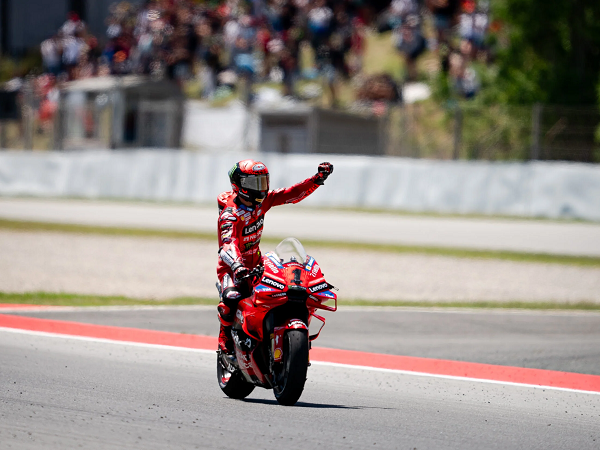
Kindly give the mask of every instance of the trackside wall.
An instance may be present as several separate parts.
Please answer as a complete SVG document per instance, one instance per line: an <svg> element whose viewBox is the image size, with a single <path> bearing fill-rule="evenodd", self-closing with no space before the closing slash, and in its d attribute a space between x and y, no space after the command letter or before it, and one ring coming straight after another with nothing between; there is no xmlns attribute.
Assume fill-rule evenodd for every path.
<svg viewBox="0 0 600 450"><path fill-rule="evenodd" d="M272 188L287 186L313 174L319 162L328 160L334 164L335 172L327 182L326 189L320 189L303 203L308 206L357 207L443 213L506 215L527 217L570 218L600 221L600 166L592 164L553 162L504 163L476 161L447 161L399 158L333 155L315 155L247 154L235 153L209 154L174 150L88 151L77 152L35 152L9 151L0 153L0 195L10 196L102 198L213 203L218 193L229 188L227 173L233 162L249 157L262 160L270 168Z"/></svg>

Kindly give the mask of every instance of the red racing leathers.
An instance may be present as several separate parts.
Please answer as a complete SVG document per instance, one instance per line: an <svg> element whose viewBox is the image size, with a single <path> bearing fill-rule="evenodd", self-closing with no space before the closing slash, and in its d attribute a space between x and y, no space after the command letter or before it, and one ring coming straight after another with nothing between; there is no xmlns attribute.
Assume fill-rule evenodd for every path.
<svg viewBox="0 0 600 450"><path fill-rule="evenodd" d="M219 307L221 323L226 326L231 324L237 303L242 298L242 294L236 289L233 272L239 267L243 266L251 270L261 262L261 254L259 246L264 224L264 215L271 207L286 204L298 203L316 190L319 186L317 175L289 187L269 191L262 203L255 208L248 207L237 201L236 195L232 192L226 192L219 195L218 200L221 211L218 221L219 246L217 272L222 291L222 301Z"/></svg>

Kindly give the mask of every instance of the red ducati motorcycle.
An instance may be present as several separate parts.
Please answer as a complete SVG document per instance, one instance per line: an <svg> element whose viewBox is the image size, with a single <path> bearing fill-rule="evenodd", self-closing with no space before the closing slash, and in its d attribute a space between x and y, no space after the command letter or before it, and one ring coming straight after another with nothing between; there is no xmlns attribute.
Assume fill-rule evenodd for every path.
<svg viewBox="0 0 600 450"><path fill-rule="evenodd" d="M311 342L318 337L325 323L325 319L316 313L317 309L337 311L337 295L331 290L335 287L327 283L315 259L307 255L301 243L296 238L287 238L278 245L275 250L264 255L262 265L250 272L249 281L254 288L251 296L239 302L232 330L235 354L231 356L217 350L217 377L221 390L231 398L242 399L249 395L256 386L272 389L278 402L283 405L294 405L302 394L306 380ZM309 326L314 319L321 322L316 333L309 335ZM331 307L326 302L335 302Z"/></svg>

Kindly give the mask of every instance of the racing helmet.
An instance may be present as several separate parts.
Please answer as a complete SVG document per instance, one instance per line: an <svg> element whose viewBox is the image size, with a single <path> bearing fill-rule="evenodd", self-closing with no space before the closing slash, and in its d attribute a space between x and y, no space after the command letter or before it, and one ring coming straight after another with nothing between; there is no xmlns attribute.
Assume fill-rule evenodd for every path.
<svg viewBox="0 0 600 450"><path fill-rule="evenodd" d="M269 173L267 167L261 162L249 159L238 162L234 165L229 172L229 176L233 191L242 199L251 203L253 207L259 206L266 197L269 190Z"/></svg>

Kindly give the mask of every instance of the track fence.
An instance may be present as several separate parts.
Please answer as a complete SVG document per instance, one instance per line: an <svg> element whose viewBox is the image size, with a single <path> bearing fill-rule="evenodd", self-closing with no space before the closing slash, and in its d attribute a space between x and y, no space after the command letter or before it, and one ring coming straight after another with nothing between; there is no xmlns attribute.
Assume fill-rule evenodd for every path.
<svg viewBox="0 0 600 450"><path fill-rule="evenodd" d="M391 110L388 115L389 125L387 154L391 155L417 158L513 161L540 160L556 160L590 162L600 162L600 142L596 141L595 134L600 124L600 111L595 107L568 107L541 105L523 106L496 105L483 107L464 104L442 107L429 101L402 106Z"/></svg>
<svg viewBox="0 0 600 450"><path fill-rule="evenodd" d="M600 110L596 107L569 107L537 104L532 106L515 106L503 105L481 106L465 102L441 105L431 100L387 108L385 113L371 116L376 123L369 126L363 114L359 127L356 123L359 118L346 112L321 110L315 116L318 122L305 120L307 125L282 123L279 128L290 128L264 151L297 152L296 147L304 142L313 152L374 154L417 158L504 161L556 160L600 163L600 141L595 137L600 135ZM67 137L80 136L72 130L76 123L82 122L85 126L79 130L83 138L95 137L95 148L106 146L107 136L112 135L112 123L98 101L82 112L72 111L80 120L69 120L60 127L55 123L56 111L49 102L43 100L37 95L33 81L26 81L18 94L18 119L0 120L0 148L43 150L57 149L57 132L73 131ZM276 110L265 115L265 120L288 120ZM167 132L154 122L151 128L155 134ZM271 135L263 137L263 144L275 139ZM146 115L154 117L160 111L148 110Z"/></svg>

